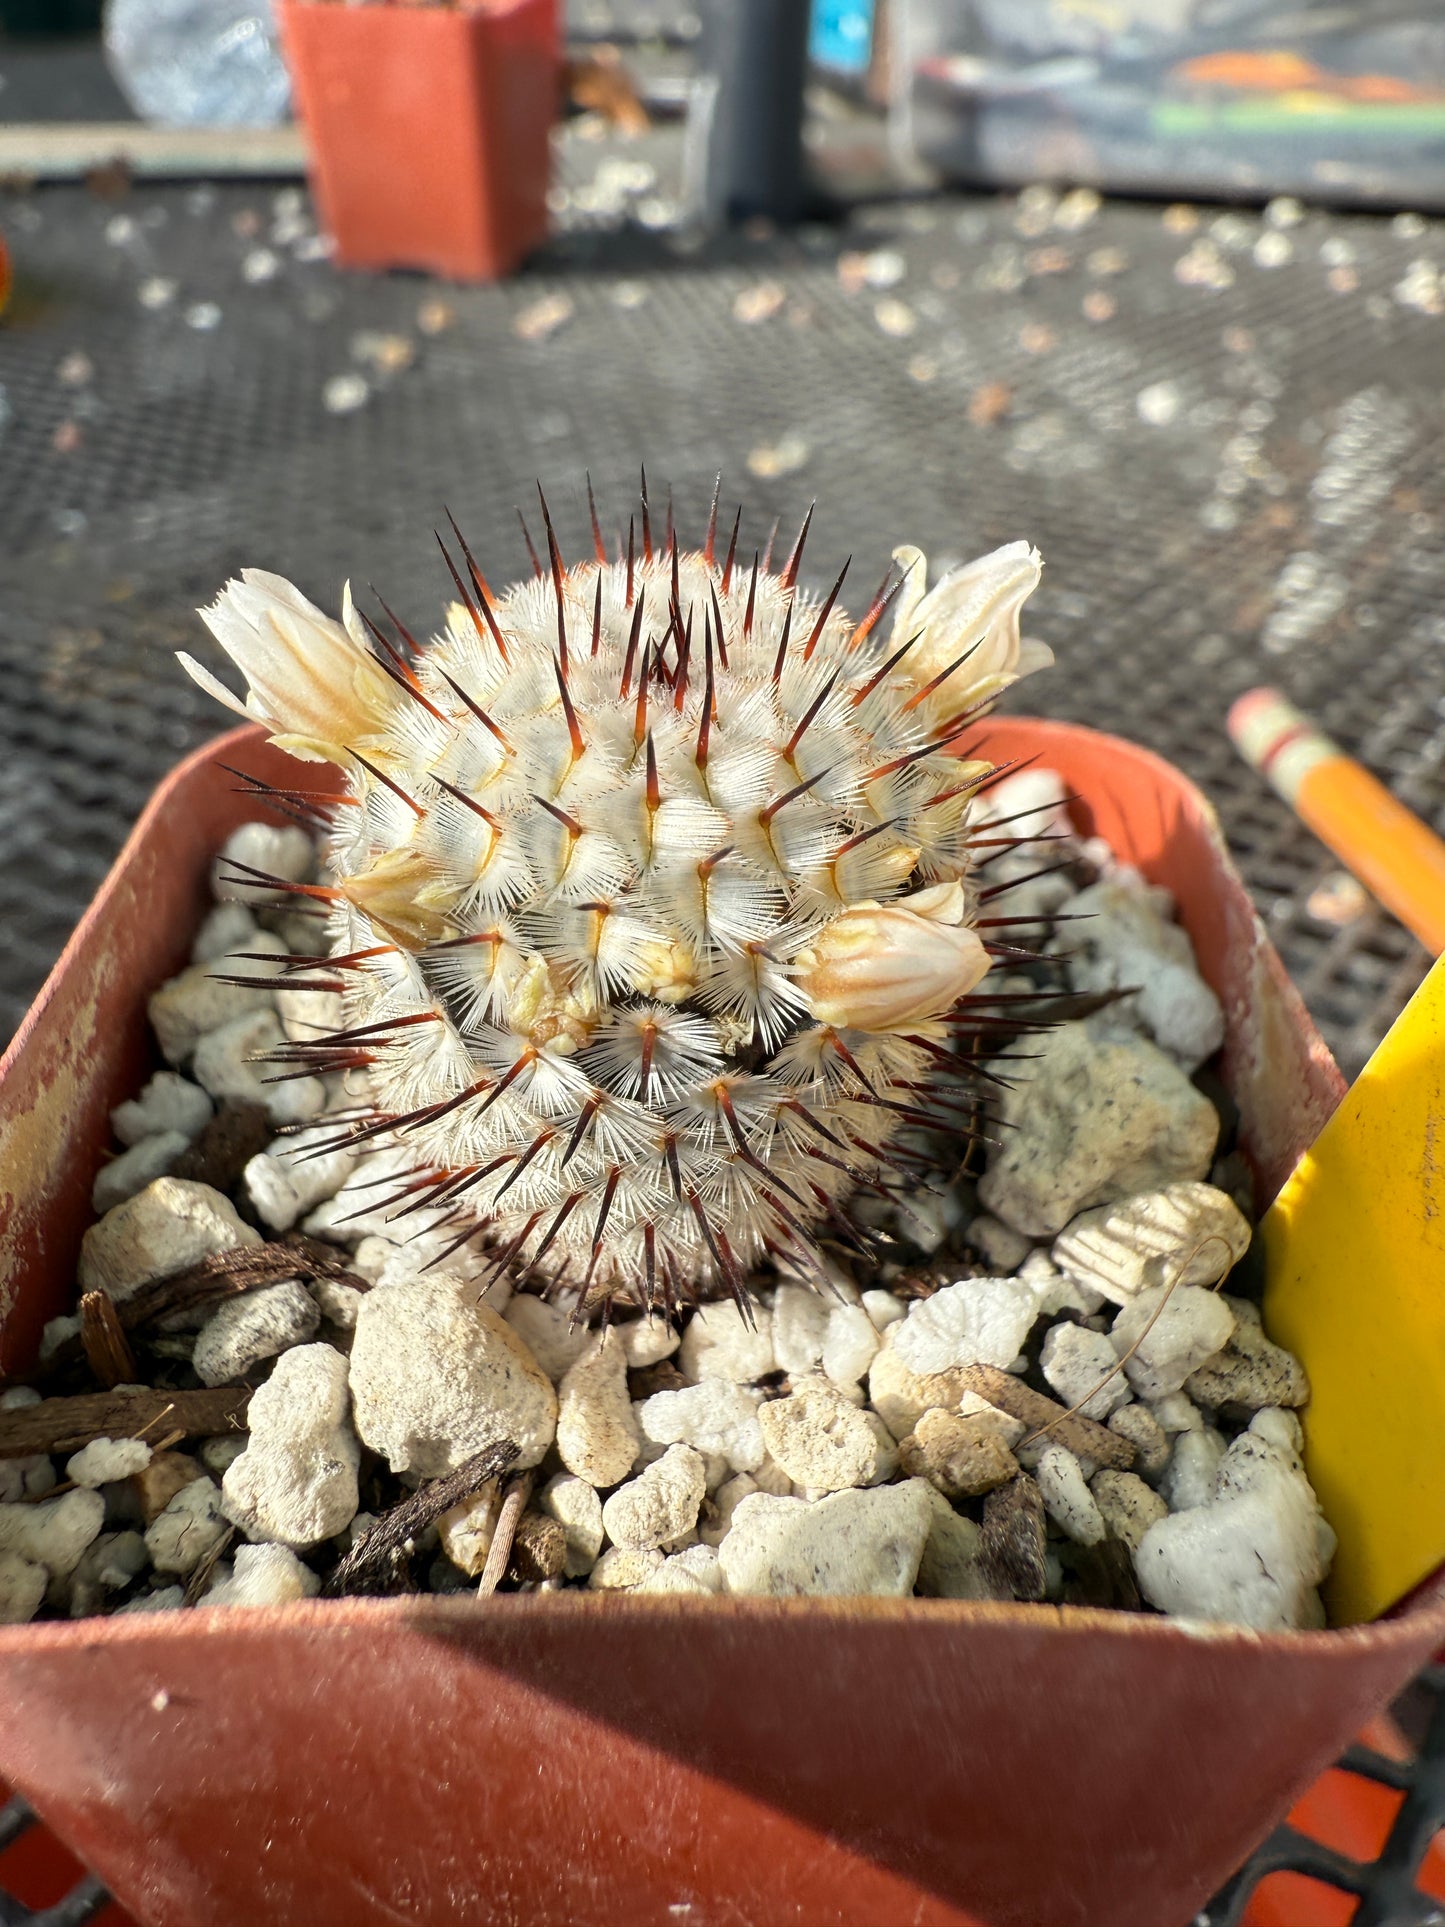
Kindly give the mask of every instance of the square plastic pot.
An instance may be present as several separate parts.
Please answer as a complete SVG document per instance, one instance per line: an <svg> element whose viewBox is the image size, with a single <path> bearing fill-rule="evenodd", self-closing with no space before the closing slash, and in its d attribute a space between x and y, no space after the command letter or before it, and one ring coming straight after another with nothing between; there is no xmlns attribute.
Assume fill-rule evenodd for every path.
<svg viewBox="0 0 1445 1927"><path fill-rule="evenodd" d="M555 0L466 0L461 6L351 5L338 0L278 0L276 12L299 112L308 136L313 189L339 264L369 268L412 267L460 280L489 281L507 274L546 237L551 127L556 117L559 81Z"/></svg>
<svg viewBox="0 0 1445 1927"><path fill-rule="evenodd" d="M1432 1583L1387 1622L1326 1632L1267 1636L1134 1614L957 1602L560 1595L312 1602L266 1611L203 1610L0 1629L0 1770L149 1927L678 1927L964 1927L1182 1927L1357 1731L1445 1640L1445 1589ZM0 1068L0 1191L8 1221L0 1267L4 1369L23 1373L44 1320L66 1308L110 1106L132 1092L147 1063L144 999L187 955L217 843L257 805L237 794L222 761L284 783L296 767L244 730L193 756L159 790ZM1126 743L1060 724L997 720L981 734L984 754L1039 756L1078 792L1084 824L1172 891L1227 1015L1224 1069L1242 1111L1242 1137L1267 1198L1338 1099L1342 1081L1264 937L1205 800L1172 768ZM1371 1319L1388 1321L1388 1279L1372 1282Z"/></svg>

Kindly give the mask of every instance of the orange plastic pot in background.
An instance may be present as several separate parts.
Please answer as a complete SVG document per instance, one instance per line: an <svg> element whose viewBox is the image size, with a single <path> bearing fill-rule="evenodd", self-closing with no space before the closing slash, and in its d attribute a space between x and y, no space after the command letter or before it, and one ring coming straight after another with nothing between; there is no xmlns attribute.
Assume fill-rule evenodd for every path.
<svg viewBox="0 0 1445 1927"><path fill-rule="evenodd" d="M276 1610L172 1613L0 1629L0 1769L147 1927L515 1927L881 1927L1182 1927L1355 1734L1445 1640L1445 1599L1433 1584L1388 1622L1327 1632L1266 1636L1142 1615L946 1601L559 1595L312 1601ZM146 1063L146 993L181 962L204 907L209 860L228 828L257 811L221 763L285 784L297 769L249 731L197 754L161 788L0 1069L0 1190L9 1216L0 1286L6 1369L23 1370L44 1319L66 1308L109 1107L133 1091ZM998 720L980 734L984 754L1039 757L1081 797L1081 822L1171 890L1227 1013L1226 1065L1264 1201L1338 1099L1342 1082L1264 937L1206 803L1179 774L1143 750L1067 725Z"/></svg>
<svg viewBox="0 0 1445 1927"><path fill-rule="evenodd" d="M555 0L464 0L460 6L352 5L333 0L278 0L276 11L300 117L306 128L315 198L340 264L369 268L414 267L461 280L493 280L508 273L546 237L550 139L560 88Z"/></svg>

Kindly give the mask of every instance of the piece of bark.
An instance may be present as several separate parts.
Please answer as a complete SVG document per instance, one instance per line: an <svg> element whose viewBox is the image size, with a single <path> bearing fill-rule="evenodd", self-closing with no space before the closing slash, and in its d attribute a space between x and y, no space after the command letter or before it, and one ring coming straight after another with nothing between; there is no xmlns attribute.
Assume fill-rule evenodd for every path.
<svg viewBox="0 0 1445 1927"><path fill-rule="evenodd" d="M93 1290L83 1294L79 1302L80 1343L90 1370L105 1389L136 1384L140 1376L137 1363L112 1299L105 1290Z"/></svg>
<svg viewBox="0 0 1445 1927"><path fill-rule="evenodd" d="M403 1591L408 1545L433 1521L505 1471L518 1456L519 1446L505 1439L474 1455L455 1471L427 1483L389 1511L356 1540L321 1587L323 1597Z"/></svg>
<svg viewBox="0 0 1445 1927"><path fill-rule="evenodd" d="M155 1429L188 1437L203 1437L245 1429L245 1416L251 1393L250 1387L165 1391L135 1386L47 1400L34 1405L0 1413L0 1459L36 1455L74 1452L97 1438L142 1438Z"/></svg>
<svg viewBox="0 0 1445 1927"><path fill-rule="evenodd" d="M990 1493L984 1501L982 1526L983 1560L988 1577L999 1589L1022 1601L1039 1601L1045 1597L1046 1581L1045 1555L1046 1537L1046 1514L1039 1486L1027 1473L1020 1473L1014 1480Z"/></svg>
<svg viewBox="0 0 1445 1927"><path fill-rule="evenodd" d="M976 1364L952 1369L948 1375L962 1388L974 1391L992 1405L1018 1419L1034 1431L1043 1432L1081 1458L1091 1459L1098 1467L1132 1470L1136 1450L1129 1440L1081 1414L1067 1416L1068 1408L1029 1386L1014 1375L993 1366Z"/></svg>
<svg viewBox="0 0 1445 1927"><path fill-rule="evenodd" d="M201 1598L206 1589L215 1567L223 1555L228 1552L236 1537L236 1528L232 1525L198 1564L186 1585L182 1603L186 1606L194 1606Z"/></svg>

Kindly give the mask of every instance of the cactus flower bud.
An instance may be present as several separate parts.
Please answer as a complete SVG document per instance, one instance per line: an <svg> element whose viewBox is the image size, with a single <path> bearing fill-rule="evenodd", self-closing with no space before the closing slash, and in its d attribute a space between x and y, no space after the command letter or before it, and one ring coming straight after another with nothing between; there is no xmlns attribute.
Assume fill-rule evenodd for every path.
<svg viewBox="0 0 1445 1927"><path fill-rule="evenodd" d="M826 926L811 949L798 956L796 984L816 1019L829 1025L875 1032L904 1030L944 1013L979 983L991 962L977 934L963 923L967 903L961 882L938 885L888 905L855 904Z"/></svg>
<svg viewBox="0 0 1445 1927"><path fill-rule="evenodd" d="M343 602L343 624L328 617L286 580L268 572L248 569L226 586L213 605L198 612L248 683L244 704L193 657L178 651L178 658L195 683L244 719L269 724L275 733L271 739L302 760L349 763L348 749L382 732L396 706L390 684L363 639L347 587Z"/></svg>
<svg viewBox="0 0 1445 1927"><path fill-rule="evenodd" d="M907 575L894 624L894 647L918 637L905 661L910 675L921 689L939 680L927 699L940 719L947 719L996 695L1014 681L1053 661L1045 644L1020 639L1020 616L1023 603L1039 583L1043 563L1036 549L1019 540L950 572L926 594L927 557L916 547L899 547L893 557Z"/></svg>

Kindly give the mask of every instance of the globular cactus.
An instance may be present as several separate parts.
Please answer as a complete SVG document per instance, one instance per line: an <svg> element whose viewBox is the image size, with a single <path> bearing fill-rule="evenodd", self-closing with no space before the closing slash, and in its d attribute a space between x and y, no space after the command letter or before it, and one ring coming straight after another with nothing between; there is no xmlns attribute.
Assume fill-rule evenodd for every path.
<svg viewBox="0 0 1445 1927"><path fill-rule="evenodd" d="M342 1126L349 1140L407 1153L394 1207L484 1242L498 1267L602 1301L619 1294L667 1310L722 1287L739 1294L759 1261L817 1276L816 1237L848 1237L848 1200L907 1171L899 1133L935 1117L927 1094L945 1077L957 1099L971 1087L956 1014L1002 949L979 930L970 815L991 766L959 759L972 721L1048 651L1020 640L1019 609L1039 579L1039 556L1018 542L949 575L927 594L920 552L906 549L859 621L843 612L840 578L821 600L797 585L808 522L780 570L717 543L717 502L700 552L653 540L645 492L622 559L609 559L592 512L595 560L564 565L545 506L549 567L495 595L460 535L445 629L422 647L396 621L394 642L345 595L338 624L281 578L249 570L201 614L249 685L244 705L188 656L190 675L297 756L340 765L347 796L328 813L327 952L290 966L341 985L346 1019L338 1034L285 1047L285 1068L363 1071L372 1111Z"/></svg>

